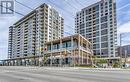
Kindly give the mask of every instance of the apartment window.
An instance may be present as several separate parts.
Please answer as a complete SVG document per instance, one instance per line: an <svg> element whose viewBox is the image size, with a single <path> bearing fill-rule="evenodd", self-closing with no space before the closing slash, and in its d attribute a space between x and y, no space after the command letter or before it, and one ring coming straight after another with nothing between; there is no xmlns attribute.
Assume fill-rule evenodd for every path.
<svg viewBox="0 0 130 82"><path fill-rule="evenodd" d="M92 28L86 28L86 33L93 31L92 30Z"/></svg>
<svg viewBox="0 0 130 82"><path fill-rule="evenodd" d="M67 46L66 44L67 47L71 47L71 41L67 42Z"/></svg>
<svg viewBox="0 0 130 82"><path fill-rule="evenodd" d="M109 23L112 24L112 22Z"/></svg>
<svg viewBox="0 0 130 82"><path fill-rule="evenodd" d="M96 30L99 30L99 25L97 25L96 28Z"/></svg>
<svg viewBox="0 0 130 82"><path fill-rule="evenodd" d="M113 41L113 38L111 38L109 39Z"/></svg>
<svg viewBox="0 0 130 82"><path fill-rule="evenodd" d="M108 37L107 36L103 36L102 38L101 36L101 42L109 40L108 39Z"/></svg>
<svg viewBox="0 0 130 82"><path fill-rule="evenodd" d="M113 27L113 25L110 25L110 27Z"/></svg>
<svg viewBox="0 0 130 82"><path fill-rule="evenodd" d="M95 38L93 38L93 43L99 42L99 37Z"/></svg>
<svg viewBox="0 0 130 82"><path fill-rule="evenodd" d="M99 36L99 31L98 31L94 33L93 32L93 37Z"/></svg>
<svg viewBox="0 0 130 82"><path fill-rule="evenodd" d="M112 44L113 44L113 42L109 42Z"/></svg>
<svg viewBox="0 0 130 82"><path fill-rule="evenodd" d="M99 44L94 44L93 47L93 49L99 48L100 47Z"/></svg>
<svg viewBox="0 0 130 82"><path fill-rule="evenodd" d="M113 45L109 46L112 47L113 47Z"/></svg>
<svg viewBox="0 0 130 82"><path fill-rule="evenodd" d="M94 55L100 55L100 50L95 50Z"/></svg>
<svg viewBox="0 0 130 82"><path fill-rule="evenodd" d="M110 31L113 31L113 28L110 28Z"/></svg>
<svg viewBox="0 0 130 82"><path fill-rule="evenodd" d="M113 21L112 17L110 20L111 21Z"/></svg>
<svg viewBox="0 0 130 82"><path fill-rule="evenodd" d="M87 22L89 18L87 17L89 16L86 16L86 20Z"/></svg>
<svg viewBox="0 0 130 82"><path fill-rule="evenodd" d="M91 12L91 8L90 7L89 12Z"/></svg>
<svg viewBox="0 0 130 82"><path fill-rule="evenodd" d="M88 20L91 20L92 16L90 14L88 17Z"/></svg>
<svg viewBox="0 0 130 82"><path fill-rule="evenodd" d="M107 23L103 23L105 24L101 24L101 29L107 28L107 26L108 28Z"/></svg>
<svg viewBox="0 0 130 82"><path fill-rule="evenodd" d="M110 4L109 7L112 7L112 4Z"/></svg>
<svg viewBox="0 0 130 82"><path fill-rule="evenodd" d="M101 23L108 21L107 20L107 16L105 16L101 18Z"/></svg>
<svg viewBox="0 0 130 82"><path fill-rule="evenodd" d="M84 28L83 30L80 30L81 35L82 34L86 33L85 32Z"/></svg>
<svg viewBox="0 0 130 82"><path fill-rule="evenodd" d="M96 18L100 17L99 16L99 13L96 13Z"/></svg>
<svg viewBox="0 0 130 82"><path fill-rule="evenodd" d="M103 3L101 3L101 6L103 6Z"/></svg>
<svg viewBox="0 0 130 82"><path fill-rule="evenodd" d="M108 32L108 30L106 29L101 31L101 35L106 35Z"/></svg>
<svg viewBox="0 0 130 82"><path fill-rule="evenodd" d="M90 26L89 25L88 21L86 24L86 27Z"/></svg>
<svg viewBox="0 0 130 82"><path fill-rule="evenodd" d="M106 41L105 43L101 43L101 48L105 48L108 47L108 43Z"/></svg>
<svg viewBox="0 0 130 82"><path fill-rule="evenodd" d="M99 19L96 19L96 24L99 24Z"/></svg>
<svg viewBox="0 0 130 82"><path fill-rule="evenodd" d="M57 49L57 44L56 44L54 45L53 46L53 50Z"/></svg>
<svg viewBox="0 0 130 82"><path fill-rule="evenodd" d="M86 15L88 15L89 11L87 9L86 11Z"/></svg>
<svg viewBox="0 0 130 82"><path fill-rule="evenodd" d="M109 7L105 6L106 9Z"/></svg>
<svg viewBox="0 0 130 82"><path fill-rule="evenodd" d="M89 35L85 35L89 38L92 38L92 34L91 33Z"/></svg>
<svg viewBox="0 0 130 82"><path fill-rule="evenodd" d="M108 49L101 49L101 55L108 55Z"/></svg>
<svg viewBox="0 0 130 82"><path fill-rule="evenodd" d="M109 0L109 3L112 3L112 0Z"/></svg>
<svg viewBox="0 0 130 82"><path fill-rule="evenodd" d="M47 48L49 50L51 50L51 45L48 45Z"/></svg>
<svg viewBox="0 0 130 82"><path fill-rule="evenodd" d="M96 9L94 10L99 11L99 5L95 6Z"/></svg>
<svg viewBox="0 0 130 82"><path fill-rule="evenodd" d="M66 48L66 44L65 41L62 45L62 48Z"/></svg>
<svg viewBox="0 0 130 82"><path fill-rule="evenodd" d="M113 8L109 8L110 12L112 9Z"/></svg>
<svg viewBox="0 0 130 82"><path fill-rule="evenodd" d="M105 1L105 5L108 5L107 1L106 3Z"/></svg>
<svg viewBox="0 0 130 82"><path fill-rule="evenodd" d="M84 28L84 24L81 24L80 27L80 29Z"/></svg>
<svg viewBox="0 0 130 82"><path fill-rule="evenodd" d="M91 26L92 22L89 22L89 26Z"/></svg>

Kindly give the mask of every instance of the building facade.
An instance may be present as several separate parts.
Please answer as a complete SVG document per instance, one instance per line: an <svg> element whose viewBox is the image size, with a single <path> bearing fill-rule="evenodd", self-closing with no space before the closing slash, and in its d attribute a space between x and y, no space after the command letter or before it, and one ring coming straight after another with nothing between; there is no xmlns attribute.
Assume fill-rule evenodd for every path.
<svg viewBox="0 0 130 82"><path fill-rule="evenodd" d="M18 58L31 56L35 56L42 55L43 53L43 47L45 42L63 37L64 24L64 20L58 12L52 7L44 3L45 4L41 5L35 9L18 21L9 29L13 29L14 30L9 30L9 35L11 38L9 37L9 52L8 57L11 58ZM11 42L12 45L10 45Z"/></svg>
<svg viewBox="0 0 130 82"><path fill-rule="evenodd" d="M44 54L46 54L45 56L47 55L46 61L45 59L46 64L55 65L65 65L63 64L71 66L78 65L92 65L93 62L92 57L93 56L92 45L88 40L81 35L79 34L74 34L76 35L69 36L59 39L47 42L46 44L45 42L45 48L46 50Z"/></svg>
<svg viewBox="0 0 130 82"><path fill-rule="evenodd" d="M9 34L8 39L9 37L8 42L8 58L11 58L12 56L13 51L12 53L12 51L13 47L12 49L13 44L12 46L13 42L12 44L13 40L13 26L10 26L9 29Z"/></svg>
<svg viewBox="0 0 130 82"><path fill-rule="evenodd" d="M20 65L27 66L31 65L40 66L68 66L85 65L93 65L93 58L92 60L93 55L92 44L85 38L81 35L79 34L75 34L75 35L64 37L62 37L62 38L50 41L44 43L44 51L43 55L30 56L14 58L10 59L4 60L3 65L12 66L22 66Z"/></svg>
<svg viewBox="0 0 130 82"><path fill-rule="evenodd" d="M89 39L90 43L91 41L93 45L93 49L94 55L95 55L99 57L116 57L117 55L117 28L116 11L116 1L114 0L102 0L98 2L85 8L78 12L77 13L75 19L75 32L78 33L79 33L85 37Z"/></svg>

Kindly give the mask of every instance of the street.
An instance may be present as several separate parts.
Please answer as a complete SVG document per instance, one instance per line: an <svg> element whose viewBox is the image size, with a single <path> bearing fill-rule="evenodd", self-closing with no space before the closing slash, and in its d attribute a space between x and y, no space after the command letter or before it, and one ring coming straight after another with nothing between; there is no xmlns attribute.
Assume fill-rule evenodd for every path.
<svg viewBox="0 0 130 82"><path fill-rule="evenodd" d="M69 67L62 68L54 67L50 68L52 67L24 67L20 66L18 67L14 66L10 67L2 66L4 67L0 67L0 82L130 82L130 71L128 70L109 70L93 69L85 69Z"/></svg>

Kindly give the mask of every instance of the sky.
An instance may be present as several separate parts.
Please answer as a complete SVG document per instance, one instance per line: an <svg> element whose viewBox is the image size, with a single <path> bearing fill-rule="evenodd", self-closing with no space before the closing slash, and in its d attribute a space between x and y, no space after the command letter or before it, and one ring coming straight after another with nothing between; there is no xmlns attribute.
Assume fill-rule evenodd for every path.
<svg viewBox="0 0 130 82"><path fill-rule="evenodd" d="M65 33L64 33L66 36L72 34L74 34L74 19L76 12L80 11L81 9L97 2L101 0L16 0L34 9L40 5L44 3L46 3L52 6L53 7L63 16L65 24L64 26ZM130 44L130 40L129 36L130 28L130 0L116 0L117 4L117 14L118 34L123 33L123 45L125 45ZM20 15L15 13L13 16L6 17L4 16L0 16L0 60L5 59L7 58L8 50L8 27L12 25L21 18L24 17ZM15 2L15 11L19 12L25 15L31 11L31 9L29 9ZM119 37L118 38L119 40Z"/></svg>

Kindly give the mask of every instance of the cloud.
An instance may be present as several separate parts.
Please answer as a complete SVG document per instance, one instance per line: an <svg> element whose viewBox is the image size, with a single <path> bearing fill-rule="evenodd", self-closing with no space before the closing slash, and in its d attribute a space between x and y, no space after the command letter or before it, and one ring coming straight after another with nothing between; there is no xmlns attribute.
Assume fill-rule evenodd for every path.
<svg viewBox="0 0 130 82"><path fill-rule="evenodd" d="M119 25L118 32L118 34L123 33L130 32L130 21L128 22L127 22L121 25Z"/></svg>
<svg viewBox="0 0 130 82"><path fill-rule="evenodd" d="M119 8L117 8L117 11L121 10L129 6L130 6L130 4L127 4Z"/></svg>

